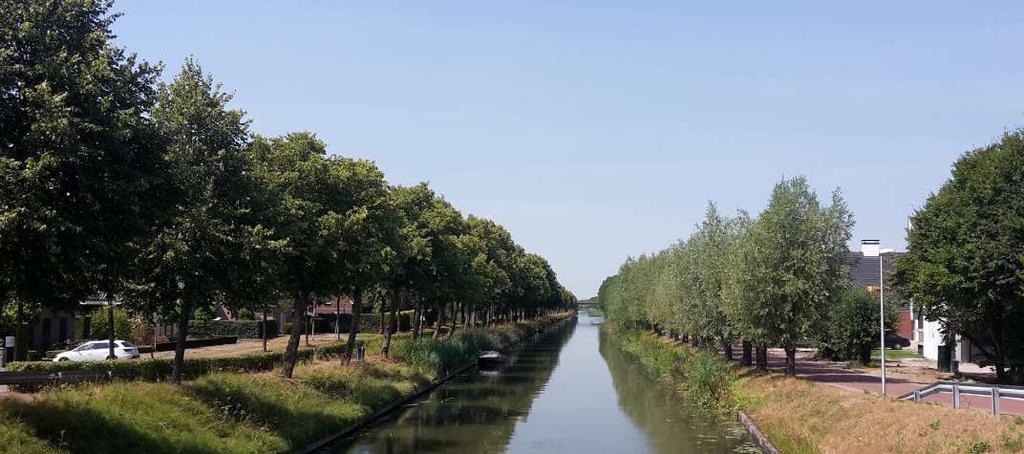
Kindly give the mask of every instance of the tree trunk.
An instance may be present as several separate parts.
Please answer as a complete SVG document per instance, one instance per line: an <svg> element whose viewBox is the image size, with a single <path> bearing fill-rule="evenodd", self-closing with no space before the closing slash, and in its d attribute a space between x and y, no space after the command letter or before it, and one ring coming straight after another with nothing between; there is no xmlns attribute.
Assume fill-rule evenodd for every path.
<svg viewBox="0 0 1024 454"><path fill-rule="evenodd" d="M264 308L262 315L262 341L263 353L268 351L267 345L268 341L268 313L267 315L268 310Z"/></svg>
<svg viewBox="0 0 1024 454"><path fill-rule="evenodd" d="M862 364L866 366L870 365L872 349L872 344L865 344L860 347L859 352L859 359Z"/></svg>
<svg viewBox="0 0 1024 454"><path fill-rule="evenodd" d="M742 348L741 365L747 367L752 366L752 346L751 342L747 340L742 340Z"/></svg>
<svg viewBox="0 0 1024 454"><path fill-rule="evenodd" d="M111 360L117 359L114 350L115 333L114 324L114 311L112 295L108 293L107 298L107 318L108 324L107 328L108 340L108 355L106 359Z"/></svg>
<svg viewBox="0 0 1024 454"><path fill-rule="evenodd" d="M727 361L732 361L733 359L733 347L731 342L727 341L725 342L724 343L724 356Z"/></svg>
<svg viewBox="0 0 1024 454"><path fill-rule="evenodd" d="M412 326L413 334L413 338L419 338L421 334L422 324L422 319L424 318L423 309L423 305L421 297L416 297L415 300L416 301L414 314L413 327Z"/></svg>
<svg viewBox="0 0 1024 454"><path fill-rule="evenodd" d="M796 347L791 345L784 348L786 355L786 365L785 374L786 376L795 377L796 375L796 361L795 359Z"/></svg>
<svg viewBox="0 0 1024 454"><path fill-rule="evenodd" d="M759 346L755 348L756 360L756 371L763 372L767 371L767 347L763 346Z"/></svg>
<svg viewBox="0 0 1024 454"><path fill-rule="evenodd" d="M386 306L384 302L381 302L380 306L379 317L380 326L379 327L379 334L384 336L385 332L385 318Z"/></svg>
<svg viewBox="0 0 1024 454"><path fill-rule="evenodd" d="M397 311L399 295L397 291L392 291L389 300L390 309L388 312L388 319L386 324L385 339L381 351L381 355L385 358L389 358L389 350L391 343L393 332L398 329Z"/></svg>
<svg viewBox="0 0 1024 454"><path fill-rule="evenodd" d="M433 338L437 339L440 338L444 321L446 304L440 304L437 309L437 315L436 319L434 323L434 329Z"/></svg>
<svg viewBox="0 0 1024 454"><path fill-rule="evenodd" d="M182 299L178 321L178 336L176 340L173 373L172 379L176 385L181 383L184 371L184 361L188 330L189 321L191 313L191 305L189 299Z"/></svg>
<svg viewBox="0 0 1024 454"><path fill-rule="evenodd" d="M361 288L356 288L352 297L353 301L352 314L346 346L345 353L343 360L347 365L351 361L356 344L356 339L359 329L359 321L362 310L363 297Z"/></svg>
<svg viewBox="0 0 1024 454"><path fill-rule="evenodd" d="M1005 365L1002 361L998 361L993 364L994 368L996 372L997 380L998 383L1008 383L1008 376Z"/></svg>
<svg viewBox="0 0 1024 454"><path fill-rule="evenodd" d="M297 359L297 353L302 335L304 331L305 314L309 303L308 297L303 291L296 294L293 302L292 315L293 320L285 355L285 362L283 368L283 377L291 379Z"/></svg>

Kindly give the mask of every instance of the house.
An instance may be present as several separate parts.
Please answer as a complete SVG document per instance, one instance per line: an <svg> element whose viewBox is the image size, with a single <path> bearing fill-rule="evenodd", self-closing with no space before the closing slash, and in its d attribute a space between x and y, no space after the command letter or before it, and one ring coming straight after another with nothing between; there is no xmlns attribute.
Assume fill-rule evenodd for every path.
<svg viewBox="0 0 1024 454"><path fill-rule="evenodd" d="M896 258L906 253L889 250L881 250L880 240L867 239L861 241L861 250L848 252L848 261L850 268L850 278L854 285L867 289L872 292L877 292L883 280L887 283L892 271L895 257ZM914 322L913 305L911 301L899 308L899 323L895 331L886 338L887 342L893 341L898 342L901 346L914 345Z"/></svg>
<svg viewBox="0 0 1024 454"><path fill-rule="evenodd" d="M964 338L956 336L952 345L947 345L941 322L937 320L927 320L921 312L915 310L912 299L899 308L899 325L894 332L886 338L887 343L893 340L902 343L926 358L937 362L939 370L945 371L956 370L958 363L975 363L984 357L979 349ZM879 290L880 276L884 275L887 283L895 259L905 254L905 252L882 250L878 240L862 240L860 252L850 252L849 257L851 279L855 285L861 286L873 292Z"/></svg>
<svg viewBox="0 0 1024 454"><path fill-rule="evenodd" d="M940 371L958 371L960 364L968 363L975 364L984 359L984 354L971 341L960 335L953 336L953 340L947 338L940 320L929 320L919 312L914 315L914 341L912 345L918 353L928 359L936 361Z"/></svg>
<svg viewBox="0 0 1024 454"><path fill-rule="evenodd" d="M353 303L350 297L344 296L332 296L315 305L312 312L314 320L324 320L329 321L332 326L336 317L341 316L342 326L347 326L348 322L346 316L351 316ZM278 327L284 335L284 325L293 321L290 304L283 307L279 307L272 310L269 315L274 319L279 320Z"/></svg>
<svg viewBox="0 0 1024 454"><path fill-rule="evenodd" d="M75 315L73 311L44 309L29 330L29 348L41 350L46 350L57 344L72 343L75 339Z"/></svg>

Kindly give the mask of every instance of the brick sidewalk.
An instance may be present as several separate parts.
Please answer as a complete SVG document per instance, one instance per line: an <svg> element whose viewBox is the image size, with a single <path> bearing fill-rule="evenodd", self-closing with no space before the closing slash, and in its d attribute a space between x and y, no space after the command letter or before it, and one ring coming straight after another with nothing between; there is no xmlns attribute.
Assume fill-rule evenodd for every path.
<svg viewBox="0 0 1024 454"><path fill-rule="evenodd" d="M880 374L878 370L861 370L844 368L842 363L814 360L813 351L803 350L797 353L797 377L855 392L868 392L877 394L881 392ZM887 374L886 395L893 397L904 395L931 385L936 381L902 377L897 370L893 375ZM991 407L991 398L987 397L961 394L961 407L989 411ZM1024 415L1024 401L1002 397L1000 401L1001 414ZM769 368L780 369L785 368L785 355L783 349L768 349ZM952 407L952 397L950 393L939 393L925 398L926 402Z"/></svg>

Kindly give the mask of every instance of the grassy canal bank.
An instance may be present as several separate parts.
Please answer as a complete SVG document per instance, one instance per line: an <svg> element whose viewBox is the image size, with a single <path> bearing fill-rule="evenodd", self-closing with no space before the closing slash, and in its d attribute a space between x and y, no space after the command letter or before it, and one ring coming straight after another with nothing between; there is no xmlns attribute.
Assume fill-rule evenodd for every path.
<svg viewBox="0 0 1024 454"><path fill-rule="evenodd" d="M363 422L377 411L412 394L441 376L473 359L478 352L510 344L570 315L563 314L521 323L460 331L445 339L397 337L393 342L391 360L369 357L366 363L341 366L336 357L314 355L296 371L294 380L282 379L279 370L257 373L218 372L205 375L179 385L135 381L76 386L30 394L12 395L0 401L0 448L5 452L32 453L74 452L81 453L130 452L164 453L283 452L297 449ZM369 340L367 352L379 351L379 338Z"/></svg>
<svg viewBox="0 0 1024 454"><path fill-rule="evenodd" d="M914 403L849 391L800 379L788 378L776 373L759 375L735 362L728 362L714 353L695 349L646 332L615 331L611 326L605 326L625 350L635 355L648 370L677 389L681 398L726 417L733 417L738 410L746 411L775 446L783 453L883 452L906 453L939 453L1024 452L1024 418L1004 415L996 416L980 411Z"/></svg>

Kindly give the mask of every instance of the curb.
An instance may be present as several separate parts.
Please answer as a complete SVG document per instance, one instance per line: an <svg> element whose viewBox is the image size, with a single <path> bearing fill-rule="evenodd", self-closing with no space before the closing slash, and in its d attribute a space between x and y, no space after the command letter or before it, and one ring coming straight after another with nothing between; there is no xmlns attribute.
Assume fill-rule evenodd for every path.
<svg viewBox="0 0 1024 454"><path fill-rule="evenodd" d="M740 410L737 414L739 422L746 428L754 442L764 454L779 454L779 452L763 433L759 429L754 422L744 411Z"/></svg>
<svg viewBox="0 0 1024 454"><path fill-rule="evenodd" d="M434 380L412 394L393 403L376 412L362 421L338 433L330 435L299 449L290 451L297 454L311 454L341 439L354 434L377 423L382 418L424 395L456 376L476 366L476 360L473 359L444 376ZM576 316L569 316L540 328L533 333L522 337L515 341L501 347L503 349L520 343L526 339L535 337L553 326L559 325Z"/></svg>

